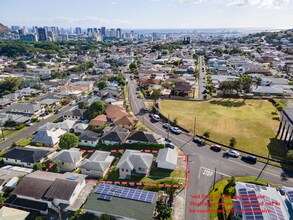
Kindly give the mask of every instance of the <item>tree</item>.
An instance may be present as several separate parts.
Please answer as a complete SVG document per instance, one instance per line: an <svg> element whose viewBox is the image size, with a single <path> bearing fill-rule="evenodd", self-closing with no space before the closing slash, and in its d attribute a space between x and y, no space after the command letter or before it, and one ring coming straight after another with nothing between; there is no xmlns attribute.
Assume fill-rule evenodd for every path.
<svg viewBox="0 0 293 220"><path fill-rule="evenodd" d="M43 170L45 166L43 165L45 164L39 163L34 163L33 165L33 169L36 170Z"/></svg>
<svg viewBox="0 0 293 220"><path fill-rule="evenodd" d="M205 131L203 134L203 137L208 138L206 139L210 138L210 132L209 131Z"/></svg>
<svg viewBox="0 0 293 220"><path fill-rule="evenodd" d="M105 89L103 88L107 87L107 82L103 80L99 82L97 86L99 89L100 90Z"/></svg>
<svg viewBox="0 0 293 220"><path fill-rule="evenodd" d="M289 150L286 155L286 160L287 162L291 162L292 164L293 160L293 150Z"/></svg>
<svg viewBox="0 0 293 220"><path fill-rule="evenodd" d="M133 72L131 73L136 73L137 69L137 67L136 63L132 62L129 66L129 69Z"/></svg>
<svg viewBox="0 0 293 220"><path fill-rule="evenodd" d="M0 81L0 94L4 94L4 93L8 94L15 91L19 89L22 83L22 79L14 77L8 77L6 78L2 81Z"/></svg>
<svg viewBox="0 0 293 220"><path fill-rule="evenodd" d="M78 103L78 108L80 109L84 109L85 107L85 103L83 101Z"/></svg>
<svg viewBox="0 0 293 220"><path fill-rule="evenodd" d="M152 92L151 97L154 101L155 104L157 101L160 97L160 90L154 89Z"/></svg>
<svg viewBox="0 0 293 220"><path fill-rule="evenodd" d="M42 68L46 66L47 65L43 62L39 62L37 65Z"/></svg>
<svg viewBox="0 0 293 220"><path fill-rule="evenodd" d="M251 77L247 75L243 75L238 79L239 81L241 86L241 90L245 93L250 93L251 89L251 88L253 81Z"/></svg>
<svg viewBox="0 0 293 220"><path fill-rule="evenodd" d="M256 80L256 85L259 86L261 85L262 81L263 80L259 77L257 77Z"/></svg>
<svg viewBox="0 0 293 220"><path fill-rule="evenodd" d="M107 104L103 101L100 100L93 102L89 107L86 112L85 115L86 118L90 120L91 119L97 116L98 115L103 113L105 109Z"/></svg>
<svg viewBox="0 0 293 220"><path fill-rule="evenodd" d="M236 146L237 142L235 138L233 137L232 137L229 142L229 146L233 148Z"/></svg>
<svg viewBox="0 0 293 220"><path fill-rule="evenodd" d="M171 207L167 206L169 205L163 204L159 204L158 207L158 213L159 211L157 218L155 219L164 220L168 219L170 218L172 214L172 210Z"/></svg>
<svg viewBox="0 0 293 220"><path fill-rule="evenodd" d="M75 134L71 133L67 133L63 135L60 138L59 147L63 149L69 149L77 146L78 144L78 138Z"/></svg>
<svg viewBox="0 0 293 220"><path fill-rule="evenodd" d="M17 62L17 64L15 66L16 68L25 69L27 68L26 64L22 61L21 61Z"/></svg>

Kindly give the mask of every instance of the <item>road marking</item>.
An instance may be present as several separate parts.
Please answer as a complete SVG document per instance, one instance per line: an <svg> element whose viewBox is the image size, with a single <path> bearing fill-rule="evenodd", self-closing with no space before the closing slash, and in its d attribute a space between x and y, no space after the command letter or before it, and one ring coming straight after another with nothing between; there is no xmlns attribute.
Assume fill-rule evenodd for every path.
<svg viewBox="0 0 293 220"><path fill-rule="evenodd" d="M199 179L201 174L202 174L209 177L213 175L215 171L211 169L204 167L200 167L200 169L198 175L198 179ZM230 175L225 174L221 172L216 171L216 174L219 174L223 176L230 177ZM202 173L201 170L204 169L204 170Z"/></svg>
<svg viewBox="0 0 293 220"><path fill-rule="evenodd" d="M242 166L246 166L245 167L259 171L261 171L261 169L253 167L250 166L236 161L230 160L232 162L238 164ZM275 174L264 170L264 171L261 172L268 174L269 175L271 175L276 177L280 177L281 179L280 174ZM293 182L293 180L291 179L286 180L289 181Z"/></svg>

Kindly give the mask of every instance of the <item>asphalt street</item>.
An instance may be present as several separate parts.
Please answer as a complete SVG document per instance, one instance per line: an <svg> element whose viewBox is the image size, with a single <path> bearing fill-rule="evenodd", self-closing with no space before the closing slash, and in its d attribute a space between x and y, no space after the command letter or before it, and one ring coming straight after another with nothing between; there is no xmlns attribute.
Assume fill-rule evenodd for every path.
<svg viewBox="0 0 293 220"><path fill-rule="evenodd" d="M209 208L205 206L191 206L190 201L198 202L203 200L194 199L191 195L208 195L209 192L214 183L222 178L233 176L251 176L268 180L272 183L274 183L293 187L293 182L290 178L285 181L281 179L280 175L283 171L279 168L273 166L258 162L255 164L249 164L244 162L239 158L226 157L223 152L215 152L210 150L209 146L199 146L192 141L192 135L181 134L179 135L170 134L170 138L174 144L181 148L181 149L187 157L190 170L190 176L188 182L186 204L186 220L196 219L200 220L209 219L209 214L199 213L195 213L195 210L203 210ZM145 100L137 98L136 91L137 86L135 81L129 79L128 75L128 85L129 99L133 112L139 120L156 133L166 137L168 132L162 126L162 122L157 122L155 123L151 122L148 113L142 113L141 109L144 105Z"/></svg>
<svg viewBox="0 0 293 220"><path fill-rule="evenodd" d="M11 145L14 143L12 142L16 142L23 138L30 137L32 133L33 133L36 131L42 126L48 122L51 122L57 118L58 118L63 115L63 113L69 110L73 106L67 106L60 110L60 113L56 114L53 115L37 123L34 123L34 125L29 127L24 131L11 138L0 143L0 150L2 150L11 147Z"/></svg>

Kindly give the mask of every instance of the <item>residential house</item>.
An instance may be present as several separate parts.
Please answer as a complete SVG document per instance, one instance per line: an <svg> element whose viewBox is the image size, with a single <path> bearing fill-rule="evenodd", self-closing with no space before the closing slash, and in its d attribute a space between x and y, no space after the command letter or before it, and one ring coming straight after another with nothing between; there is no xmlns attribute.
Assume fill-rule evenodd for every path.
<svg viewBox="0 0 293 220"><path fill-rule="evenodd" d="M132 130L127 139L128 144L129 143L133 143L150 144L157 144L161 138L160 136L156 136L155 134L149 132L141 131L140 131Z"/></svg>
<svg viewBox="0 0 293 220"><path fill-rule="evenodd" d="M59 105L60 104L59 99L49 98L47 98L42 100L41 99L40 104L46 107L48 106L49 107L55 107Z"/></svg>
<svg viewBox="0 0 293 220"><path fill-rule="evenodd" d="M42 127L41 126L35 135L32 141L32 143L36 144L40 144L44 146L53 147L55 147L59 142L60 138L63 134L67 133L66 131L59 128L51 127L53 128L47 129L46 125Z"/></svg>
<svg viewBox="0 0 293 220"><path fill-rule="evenodd" d="M105 112L107 116L108 120L113 122L116 118L121 118L119 117L127 116L129 115L124 108L118 105L111 105L113 104L106 106Z"/></svg>
<svg viewBox="0 0 293 220"><path fill-rule="evenodd" d="M9 93L11 94L4 95L3 98L8 100L15 101L19 100L23 98L19 93Z"/></svg>
<svg viewBox="0 0 293 220"><path fill-rule="evenodd" d="M16 189L12 192L12 196L4 203L10 207L22 208L22 209L35 211L41 213L39 214L47 215L50 209L53 209L54 211L58 211L60 207L65 210L70 210L70 205L73 205L86 185L86 180L85 182L86 175L74 173L66 173L64 174L48 172L40 171L36 171L24 177L17 186Z"/></svg>
<svg viewBox="0 0 293 220"><path fill-rule="evenodd" d="M177 82L173 90L173 94L176 96L180 96L184 97L192 95L193 97L192 85L189 84L191 83L181 81L179 82Z"/></svg>
<svg viewBox="0 0 293 220"><path fill-rule="evenodd" d="M30 116L37 116L43 113L44 112L44 108L39 104L29 103L19 103L15 104L10 107L9 108L7 112L8 113L18 114Z"/></svg>
<svg viewBox="0 0 293 220"><path fill-rule="evenodd" d="M49 148L28 146L26 147L16 147L9 150L1 156L3 159L4 164L14 165L31 168L33 167L34 163L43 163L55 150Z"/></svg>
<svg viewBox="0 0 293 220"><path fill-rule="evenodd" d="M39 90L28 87L29 88L24 88L16 91L16 93L20 94L20 96L29 97L33 95L36 95L41 93L41 91Z"/></svg>
<svg viewBox="0 0 293 220"><path fill-rule="evenodd" d="M110 156L110 152L100 151L95 151L89 159L85 159L81 164L79 167L81 171L81 173L93 178L103 178L110 168L111 165L114 159L114 156Z"/></svg>
<svg viewBox="0 0 293 220"><path fill-rule="evenodd" d="M79 145L92 147L96 147L96 145L97 145L99 141L99 137L100 137L98 133L93 132L89 130L85 130L79 137Z"/></svg>
<svg viewBox="0 0 293 220"><path fill-rule="evenodd" d="M81 120L84 116L84 112L87 110L77 108L77 107L74 108L64 113L63 117L66 119L79 120Z"/></svg>
<svg viewBox="0 0 293 220"><path fill-rule="evenodd" d="M0 210L0 219L5 220L26 220L30 214L30 212L25 211L14 208L10 208L10 207L3 206Z"/></svg>
<svg viewBox="0 0 293 220"><path fill-rule="evenodd" d="M116 144L121 144L125 142L127 138L130 133L128 129L125 129L121 127L117 126L109 128L111 130L106 130L103 135L100 139L103 144L111 145Z"/></svg>
<svg viewBox="0 0 293 220"><path fill-rule="evenodd" d="M148 78L146 79L141 79L139 83L139 85L145 89L148 89L149 86L153 86L159 84L160 80L156 79Z"/></svg>
<svg viewBox="0 0 293 220"><path fill-rule="evenodd" d="M148 176L150 173L152 163L153 159L153 155L149 153L145 153L135 150L129 150L127 149L124 153L122 157L120 159L117 165L119 169L119 178L122 179L131 178L131 176L136 175L144 175Z"/></svg>
<svg viewBox="0 0 293 220"><path fill-rule="evenodd" d="M63 122L53 123L54 127L59 128L68 132L71 132L73 130L73 126L75 125L77 121L75 120L65 119L67 120L61 121Z"/></svg>
<svg viewBox="0 0 293 220"><path fill-rule="evenodd" d="M61 150L57 155L52 158L52 161L60 161L61 163L60 171L62 172L66 172L75 170L78 166L82 160L82 154L83 154L79 149L75 148L72 148L67 150L65 149Z"/></svg>
<svg viewBox="0 0 293 220"><path fill-rule="evenodd" d="M103 114L96 116L95 118L90 121L89 125L93 128L99 127L105 125L107 122L107 116Z"/></svg>
<svg viewBox="0 0 293 220"><path fill-rule="evenodd" d="M73 127L74 134L75 133L79 134L77 133L82 133L88 128L89 124L87 123L80 122L82 123L76 123Z"/></svg>
<svg viewBox="0 0 293 220"><path fill-rule="evenodd" d="M137 123L138 121L128 116L123 116L119 118L116 118L113 123L114 125L118 125L120 126L131 130Z"/></svg>
<svg viewBox="0 0 293 220"><path fill-rule="evenodd" d="M160 149L158 155L156 159L157 167L160 168L165 169L174 170L177 164L177 158L178 154L176 150L175 149L167 148L162 148L164 149Z"/></svg>

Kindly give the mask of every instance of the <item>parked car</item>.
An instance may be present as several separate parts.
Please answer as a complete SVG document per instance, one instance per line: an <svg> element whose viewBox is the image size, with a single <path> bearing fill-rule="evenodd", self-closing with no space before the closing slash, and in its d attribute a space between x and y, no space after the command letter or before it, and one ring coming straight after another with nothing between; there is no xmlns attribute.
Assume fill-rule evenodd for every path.
<svg viewBox="0 0 293 220"><path fill-rule="evenodd" d="M33 126L33 123L31 122L26 122L25 125L28 126Z"/></svg>
<svg viewBox="0 0 293 220"><path fill-rule="evenodd" d="M243 155L241 159L244 161L247 161L252 163L256 163L257 161L257 157L250 155L244 155L244 157Z"/></svg>
<svg viewBox="0 0 293 220"><path fill-rule="evenodd" d="M219 152L221 151L221 146L217 145L211 145L210 149L214 151Z"/></svg>
<svg viewBox="0 0 293 220"><path fill-rule="evenodd" d="M174 149L175 148L175 144L172 143L172 142L168 142L164 145L168 148Z"/></svg>
<svg viewBox="0 0 293 220"><path fill-rule="evenodd" d="M176 134L180 134L183 132L177 127L172 127L170 128L171 132L172 132Z"/></svg>
<svg viewBox="0 0 293 220"><path fill-rule="evenodd" d="M60 112L60 110L58 108L55 112L55 114L59 114Z"/></svg>
<svg viewBox="0 0 293 220"><path fill-rule="evenodd" d="M165 141L167 142L171 142L171 139L167 137L165 137Z"/></svg>
<svg viewBox="0 0 293 220"><path fill-rule="evenodd" d="M168 123L164 123L163 126L163 128L167 128L165 129L170 128L170 124Z"/></svg>
<svg viewBox="0 0 293 220"><path fill-rule="evenodd" d="M240 156L240 153L234 150L230 149L225 152L225 153L229 155L229 156L236 157L236 158Z"/></svg>
<svg viewBox="0 0 293 220"><path fill-rule="evenodd" d="M193 139L193 143L194 142L200 145L204 145L204 141L199 138L194 137Z"/></svg>
<svg viewBox="0 0 293 220"><path fill-rule="evenodd" d="M160 121L160 116L156 114L153 114L152 117L153 120L157 122Z"/></svg>

